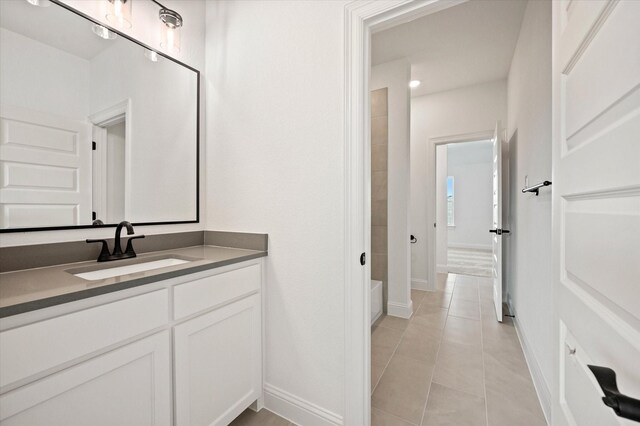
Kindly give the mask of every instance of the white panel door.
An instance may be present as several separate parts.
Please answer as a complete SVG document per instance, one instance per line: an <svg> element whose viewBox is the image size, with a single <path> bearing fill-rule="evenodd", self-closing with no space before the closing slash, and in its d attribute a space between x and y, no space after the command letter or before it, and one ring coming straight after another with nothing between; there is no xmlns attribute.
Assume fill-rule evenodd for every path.
<svg viewBox="0 0 640 426"><path fill-rule="evenodd" d="M227 425L252 403L261 396L262 388L261 315L261 299L258 293L190 320L175 327L174 333L175 349L175 401L177 425L201 426L206 425Z"/></svg>
<svg viewBox="0 0 640 426"><path fill-rule="evenodd" d="M639 424L618 416L602 400L603 392L587 365L603 366L616 371L619 392L640 400L640 1L564 0L553 3L554 98L554 177L553 181L554 243L554 270L558 318L559 350L558 354L559 393L554 397L553 425L624 425Z"/></svg>
<svg viewBox="0 0 640 426"><path fill-rule="evenodd" d="M503 248L502 237L503 232L502 225L502 146L500 122L497 121L492 139L493 149L492 165L493 163L492 182L493 191L492 194L492 229L489 231L492 232L492 266L493 294L496 316L498 321L501 322L503 317L502 310L502 252Z"/></svg>
<svg viewBox="0 0 640 426"><path fill-rule="evenodd" d="M20 108L2 105L0 118L0 228L56 226L69 226L83 224L91 224L91 170L92 166L91 151L91 127L89 123Z"/></svg>
<svg viewBox="0 0 640 426"><path fill-rule="evenodd" d="M113 425L132 426L171 426L171 364L169 331L164 331L98 356L0 396L0 425L7 426L63 425L68 426L109 426Z"/></svg>

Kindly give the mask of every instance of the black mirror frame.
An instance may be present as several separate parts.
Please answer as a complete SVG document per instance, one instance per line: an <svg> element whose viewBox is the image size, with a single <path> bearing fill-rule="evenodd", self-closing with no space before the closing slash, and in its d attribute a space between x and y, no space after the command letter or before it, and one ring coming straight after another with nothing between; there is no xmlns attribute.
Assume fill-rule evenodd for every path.
<svg viewBox="0 0 640 426"><path fill-rule="evenodd" d="M59 0L50 0L50 2L91 22L102 26L124 38L142 47L155 52L164 58L195 72L197 85L196 90L196 177L196 215L195 220L154 222L136 222L131 224L135 226L160 225L166 225L196 223L200 223L200 89L200 71L145 44L138 40L75 9L63 3ZM0 229L0 233L32 232L37 231L50 231L61 230L84 229L111 228L117 226L117 224L103 224L98 226L92 225L77 225L45 227L11 228Z"/></svg>

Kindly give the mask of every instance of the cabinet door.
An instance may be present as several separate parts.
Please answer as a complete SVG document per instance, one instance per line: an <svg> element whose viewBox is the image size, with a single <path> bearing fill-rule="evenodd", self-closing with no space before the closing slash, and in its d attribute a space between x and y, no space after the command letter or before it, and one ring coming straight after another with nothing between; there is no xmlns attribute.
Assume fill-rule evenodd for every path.
<svg viewBox="0 0 640 426"><path fill-rule="evenodd" d="M175 343L175 382L176 418L178 426L226 425L260 396L262 391L261 318L260 294L256 294L195 318L175 327L174 335Z"/></svg>
<svg viewBox="0 0 640 426"><path fill-rule="evenodd" d="M69 426L104 425L171 425L171 393L170 338L167 330L91 359L0 396L0 422L2 426L25 425Z"/></svg>

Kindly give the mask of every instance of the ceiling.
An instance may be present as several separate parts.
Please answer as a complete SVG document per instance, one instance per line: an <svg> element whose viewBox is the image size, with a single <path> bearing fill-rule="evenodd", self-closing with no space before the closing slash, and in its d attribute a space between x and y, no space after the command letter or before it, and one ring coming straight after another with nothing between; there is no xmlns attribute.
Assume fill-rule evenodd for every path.
<svg viewBox="0 0 640 426"><path fill-rule="evenodd" d="M47 7L39 7L31 5L23 0L0 0L0 27L4 28L71 54L78 57L89 60L113 44L113 40L104 40L92 33L91 27L92 23L80 16L52 3Z"/></svg>
<svg viewBox="0 0 640 426"><path fill-rule="evenodd" d="M372 66L390 61L407 58L411 65L411 78L423 82L418 88L412 89L412 96L424 95L506 78L516 44L527 0L473 0L372 35Z"/></svg>

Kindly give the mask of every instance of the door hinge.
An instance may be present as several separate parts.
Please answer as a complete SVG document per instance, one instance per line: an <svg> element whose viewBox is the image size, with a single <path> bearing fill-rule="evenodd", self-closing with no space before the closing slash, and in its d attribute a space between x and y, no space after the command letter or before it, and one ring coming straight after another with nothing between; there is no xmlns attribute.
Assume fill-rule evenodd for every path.
<svg viewBox="0 0 640 426"><path fill-rule="evenodd" d="M360 256L360 264L364 266L366 263L366 254L364 251Z"/></svg>
<svg viewBox="0 0 640 426"><path fill-rule="evenodd" d="M96 151L95 150L97 149L97 145L95 141L92 141L92 150Z"/></svg>

